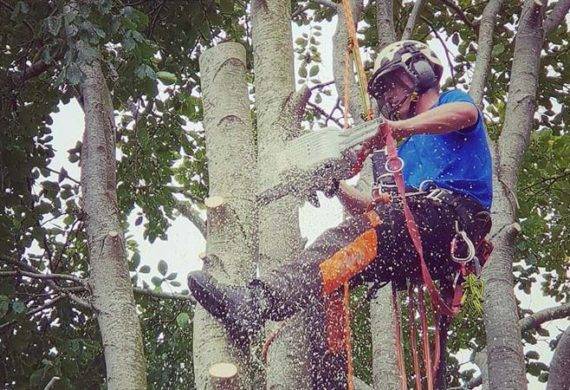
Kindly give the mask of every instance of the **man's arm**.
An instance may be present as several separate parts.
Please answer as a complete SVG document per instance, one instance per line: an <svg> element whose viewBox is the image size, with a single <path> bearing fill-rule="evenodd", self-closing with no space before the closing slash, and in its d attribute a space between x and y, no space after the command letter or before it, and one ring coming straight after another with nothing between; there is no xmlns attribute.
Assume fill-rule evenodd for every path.
<svg viewBox="0 0 570 390"><path fill-rule="evenodd" d="M337 196L344 208L349 214L353 216L362 214L368 210L368 208L372 202L372 197L367 195L353 187L347 184L343 181L341 181L337 192Z"/></svg>
<svg viewBox="0 0 570 390"><path fill-rule="evenodd" d="M473 104L465 102L454 102L442 105L422 113L411 118L397 121L392 121L386 120L386 122L393 130L394 136L399 139L413 135L426 133L431 134L442 134L467 128L472 126L477 123L478 117L478 110Z"/></svg>

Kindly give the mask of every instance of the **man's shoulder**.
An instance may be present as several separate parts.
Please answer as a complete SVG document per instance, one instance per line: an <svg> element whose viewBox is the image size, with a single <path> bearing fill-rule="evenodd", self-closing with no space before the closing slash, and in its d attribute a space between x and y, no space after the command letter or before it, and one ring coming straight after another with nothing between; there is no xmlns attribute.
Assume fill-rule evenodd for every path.
<svg viewBox="0 0 570 390"><path fill-rule="evenodd" d="M441 92L439 99L439 104L442 104L454 102L466 102L474 104L474 102L470 95L466 92L462 90L458 89L452 89Z"/></svg>

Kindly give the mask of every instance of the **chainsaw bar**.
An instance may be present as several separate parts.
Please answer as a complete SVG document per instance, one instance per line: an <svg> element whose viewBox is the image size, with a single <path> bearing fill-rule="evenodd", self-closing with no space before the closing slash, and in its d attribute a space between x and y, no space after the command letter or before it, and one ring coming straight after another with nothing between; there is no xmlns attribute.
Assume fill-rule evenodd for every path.
<svg viewBox="0 0 570 390"><path fill-rule="evenodd" d="M325 189L334 180L343 180L353 176L352 169L353 162L349 160L346 152L370 139L377 134L378 128L382 123L382 118L372 120L346 130L340 130L336 128L326 128L309 133L289 141L283 150L274 157L278 174L271 177L262 188L258 197L259 205L265 205L289 194L302 198L307 197L316 191Z"/></svg>

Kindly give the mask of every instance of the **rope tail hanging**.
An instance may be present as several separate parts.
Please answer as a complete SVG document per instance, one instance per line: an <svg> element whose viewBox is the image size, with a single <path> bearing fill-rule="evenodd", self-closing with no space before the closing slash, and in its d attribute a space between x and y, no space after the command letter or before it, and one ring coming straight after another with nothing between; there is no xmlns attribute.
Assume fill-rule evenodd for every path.
<svg viewBox="0 0 570 390"><path fill-rule="evenodd" d="M361 59L355 25L350 4L350 0L342 0L344 19L349 37L344 57L343 88L343 104L344 108L343 112L344 126L345 129L349 127L349 114L348 110L350 95L350 78L353 74L350 56L352 53L354 64L356 64L358 81L360 96L364 106L367 120L373 119L373 113L371 104L366 89L367 82L363 64ZM347 364L347 386L348 390L354 390L354 368L352 358L352 352L350 322L350 297L349 284L345 282L343 300L345 324L344 329L345 348Z"/></svg>

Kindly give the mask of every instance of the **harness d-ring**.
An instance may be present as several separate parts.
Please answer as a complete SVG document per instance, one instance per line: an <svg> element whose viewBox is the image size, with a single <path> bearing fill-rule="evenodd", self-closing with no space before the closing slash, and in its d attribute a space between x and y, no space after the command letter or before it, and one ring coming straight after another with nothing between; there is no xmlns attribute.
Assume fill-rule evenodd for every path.
<svg viewBox="0 0 570 390"><path fill-rule="evenodd" d="M388 173L392 174L396 173L401 172L404 166L404 161L401 157L397 156L392 156L387 159L385 163L385 169ZM396 162L397 165L394 167L392 167L392 162Z"/></svg>
<svg viewBox="0 0 570 390"><path fill-rule="evenodd" d="M451 242L451 256L452 260L456 262L461 264L465 264L471 261L475 257L476 253L475 247L473 243L464 230L459 230L459 223L456 219L455 223L455 227L456 233ZM458 245L458 240L462 240L467 246L468 250L467 256L463 257L458 256L454 255Z"/></svg>

